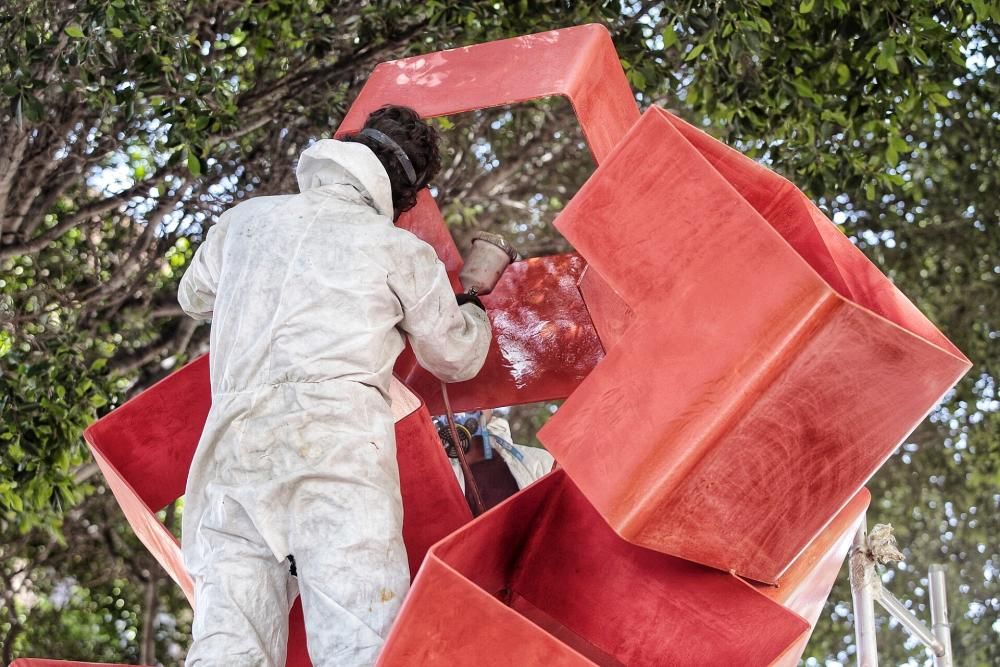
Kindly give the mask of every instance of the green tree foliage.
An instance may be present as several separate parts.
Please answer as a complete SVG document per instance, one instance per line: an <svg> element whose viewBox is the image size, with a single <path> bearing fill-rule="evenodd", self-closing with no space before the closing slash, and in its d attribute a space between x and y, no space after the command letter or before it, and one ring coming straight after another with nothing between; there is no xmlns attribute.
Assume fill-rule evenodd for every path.
<svg viewBox="0 0 1000 667"><path fill-rule="evenodd" d="M180 664L190 615L182 598L134 541L95 470L79 434L87 424L207 346L207 329L181 317L174 300L176 280L217 213L244 197L294 190L294 156L311 141L330 134L372 67L381 60L587 22L608 25L640 105L662 104L789 177L820 203L836 223L977 363L975 368L874 479L871 520L895 523L909 561L885 576L894 592L923 605L927 563L949 563L957 665L1000 663L997 536L1000 532L1000 403L997 396L997 279L1000 272L1000 145L1000 8L986 1L741 0L656 2L331 2L324 0L79 0L67 3L13 0L0 9L0 91L7 103L0 128L0 444L0 569L5 577L0 632L4 660L20 654ZM549 223L593 169L571 111L562 100L546 101L440 119L449 152L435 190L457 238L486 227L512 235L529 256L568 248ZM842 578L807 652L811 664L848 662L852 645L846 578ZM921 664L926 655L894 629L883 630L883 662ZM515 412L525 442L550 411Z"/></svg>

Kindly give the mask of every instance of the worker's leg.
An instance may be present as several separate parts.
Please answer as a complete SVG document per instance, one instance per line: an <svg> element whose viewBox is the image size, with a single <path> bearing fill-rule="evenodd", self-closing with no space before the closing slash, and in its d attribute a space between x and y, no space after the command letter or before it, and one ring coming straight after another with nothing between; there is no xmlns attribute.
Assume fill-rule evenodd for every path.
<svg viewBox="0 0 1000 667"><path fill-rule="evenodd" d="M316 667L357 667L373 665L409 586L409 574L405 547L402 540L402 514L397 483L385 489L369 480L350 481L334 478L327 480L311 480L302 484L296 496L292 547L298 573L298 583L302 599L310 658Z"/></svg>
<svg viewBox="0 0 1000 667"><path fill-rule="evenodd" d="M243 508L230 498L222 498L207 509L190 549L186 549L186 561L195 583L195 609L192 630L193 640L185 663L187 667L203 667L282 666L285 661L290 603L288 561L279 562L264 544Z"/></svg>

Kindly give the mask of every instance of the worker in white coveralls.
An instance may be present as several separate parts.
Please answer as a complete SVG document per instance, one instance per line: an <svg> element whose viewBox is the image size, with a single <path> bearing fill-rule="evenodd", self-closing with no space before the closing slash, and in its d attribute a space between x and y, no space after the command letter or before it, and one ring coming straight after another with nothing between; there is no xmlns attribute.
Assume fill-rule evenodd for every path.
<svg viewBox="0 0 1000 667"><path fill-rule="evenodd" d="M392 222L411 206L440 166L436 132L406 107L386 107L371 114L363 131L342 141L320 140L302 153L296 171L300 194L252 198L225 212L196 253L179 286L179 303L192 317L211 320L211 410L191 467L186 490L182 542L185 565L195 581L195 613L187 666L282 665L285 659L288 611L297 588L302 597L310 658L317 667L373 664L409 587L409 575L402 533L402 506L388 389L393 365L408 338L420 364L446 382L463 381L479 373L493 334L479 300L456 295L432 247Z"/></svg>
<svg viewBox="0 0 1000 667"><path fill-rule="evenodd" d="M466 457L471 466L483 460L485 448L482 439L489 439L490 451L499 454L500 458L506 466L518 490L523 489L552 470L555 460L545 449L514 444L509 423L506 419L490 410L483 410L481 419L487 424L478 438L474 438ZM449 458L460 488L465 492L465 477L457 458Z"/></svg>

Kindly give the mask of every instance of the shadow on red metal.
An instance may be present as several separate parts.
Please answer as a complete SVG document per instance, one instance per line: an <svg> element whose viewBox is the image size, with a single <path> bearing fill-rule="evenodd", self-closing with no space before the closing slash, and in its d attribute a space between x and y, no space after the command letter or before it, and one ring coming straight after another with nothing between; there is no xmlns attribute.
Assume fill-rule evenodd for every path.
<svg viewBox="0 0 1000 667"><path fill-rule="evenodd" d="M562 471L555 471L434 546L416 579L378 664L383 666L476 664L484 666L531 665L622 665L641 666L770 665L809 632L806 621L775 604L737 577L628 544L612 531Z"/></svg>

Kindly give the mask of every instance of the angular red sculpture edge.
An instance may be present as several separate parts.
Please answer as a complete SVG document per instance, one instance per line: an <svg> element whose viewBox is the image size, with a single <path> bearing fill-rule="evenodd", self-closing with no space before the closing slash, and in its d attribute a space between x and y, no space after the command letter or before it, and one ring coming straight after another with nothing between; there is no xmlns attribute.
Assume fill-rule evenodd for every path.
<svg viewBox="0 0 1000 667"><path fill-rule="evenodd" d="M635 543L762 581L774 582L971 364L851 245L830 237L830 224L790 183L658 108L648 110L557 219L556 225L636 316L618 342L538 435L618 533ZM600 303L588 303L593 319L599 320Z"/></svg>

